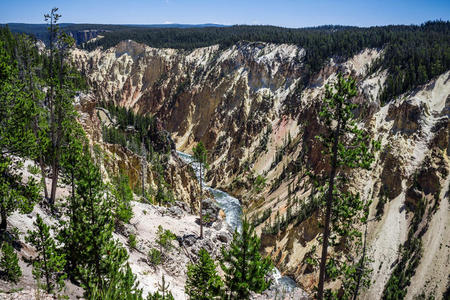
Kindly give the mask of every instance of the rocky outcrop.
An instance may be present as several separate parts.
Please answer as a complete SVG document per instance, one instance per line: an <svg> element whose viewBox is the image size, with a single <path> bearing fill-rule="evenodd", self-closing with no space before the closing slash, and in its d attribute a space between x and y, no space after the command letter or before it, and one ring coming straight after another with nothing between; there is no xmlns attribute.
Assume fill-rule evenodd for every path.
<svg viewBox="0 0 450 300"><path fill-rule="evenodd" d="M392 128L393 134L399 132L403 134L411 134L418 131L420 127L419 121L424 112L424 105L416 105L411 101L402 101L398 106L392 105L389 106L388 115L385 121L394 121Z"/></svg>

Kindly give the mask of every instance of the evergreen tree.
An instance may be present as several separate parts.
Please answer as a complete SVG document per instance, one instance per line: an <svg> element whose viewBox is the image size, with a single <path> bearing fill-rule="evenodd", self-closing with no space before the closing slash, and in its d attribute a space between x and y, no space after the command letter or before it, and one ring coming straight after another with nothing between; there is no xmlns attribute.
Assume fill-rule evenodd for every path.
<svg viewBox="0 0 450 300"><path fill-rule="evenodd" d="M207 300L217 298L221 295L221 290L223 283L220 277L217 273L215 264L206 250L201 248L198 254L200 260L195 264L188 264L187 269L187 278L185 288L185 292L191 299L200 300Z"/></svg>
<svg viewBox="0 0 450 300"><path fill-rule="evenodd" d="M251 291L259 293L267 289L270 283L266 278L268 274L273 268L272 263L269 257L263 258L260 253L260 240L254 232L254 229L246 219L243 219L242 234L236 230L233 236L233 240L228 251L222 247L222 258L220 264L222 269L225 273L225 283L231 299L248 299Z"/></svg>
<svg viewBox="0 0 450 300"><path fill-rule="evenodd" d="M12 245L5 240L1 248L2 255L0 259L0 269L1 273L5 279L14 282L16 284L22 275L22 271L18 263L18 258Z"/></svg>
<svg viewBox="0 0 450 300"><path fill-rule="evenodd" d="M31 176L25 185L22 181L22 173L19 171L22 165L23 157L35 158L37 149L36 140L32 130L31 121L37 110L35 104L24 92L23 83L19 81L17 66L15 62L6 50L4 42L0 41L0 215L1 219L0 226L0 232L7 230L7 217L13 212L17 210L23 213L31 212L34 204L38 198L38 188Z"/></svg>
<svg viewBox="0 0 450 300"><path fill-rule="evenodd" d="M126 250L113 238L114 218L112 213L113 201L103 182L99 168L93 162L86 149L76 171L77 176L75 181L76 189L75 197L71 202L70 212L71 218L63 224L64 228L59 235L59 239L66 245L65 250L70 267L69 271L73 277L79 280L86 291L86 296L90 297L94 291L105 290L115 274L123 269L128 258Z"/></svg>
<svg viewBox="0 0 450 300"><path fill-rule="evenodd" d="M165 169L163 163L164 156L153 152L153 148L150 148L150 159L151 157L153 171L158 175L156 175L157 183L157 188L155 196L155 201L160 205L166 205L174 201L174 199L171 189L170 191L170 186L167 182L164 176L165 174Z"/></svg>
<svg viewBox="0 0 450 300"><path fill-rule="evenodd" d="M133 193L131 189L129 184L129 180L128 176L124 173L120 171L120 175L113 178L113 184L111 188L114 199L114 217L116 222L121 222L128 223L132 217L133 213L131 203L133 199Z"/></svg>
<svg viewBox="0 0 450 300"><path fill-rule="evenodd" d="M81 87L81 80L78 72L68 64L69 49L74 45L74 40L69 36L60 30L57 23L61 15L57 14L58 8L53 8L50 13L45 15L45 19L49 22L49 55L44 64L46 71L45 78L47 86L46 106L49 112L49 137L50 143L48 153L48 158L52 172L52 179L49 203L53 209L56 194L56 190L61 168L61 160L62 156L65 151L65 146L68 142L69 133L75 125L77 114L74 107L75 91Z"/></svg>
<svg viewBox="0 0 450 300"><path fill-rule="evenodd" d="M325 210L323 220L324 228L317 299L324 299L324 284L326 276L331 279L341 278L345 274L351 273L352 267L347 264L346 259L351 256L342 255L344 260L332 257L328 258L328 245L336 246L340 245L347 250L352 241L361 238L361 234L353 224L358 221L367 223L368 202L364 202L357 193L352 192L346 187L347 179L340 173L344 167L369 169L374 159L374 151L379 149L379 143L371 140L369 135L357 127L352 111L357 107L350 101L357 93L355 81L351 78L347 79L338 73L337 80L333 87L327 85L322 108L319 114L323 125L328 131L318 138L324 145L323 153L329 158L330 172L318 181L327 183L319 187L319 194L323 194L325 201L324 206ZM345 291L349 296L354 291ZM328 290L327 295L332 296L332 292Z"/></svg>
<svg viewBox="0 0 450 300"><path fill-rule="evenodd" d="M67 143L61 156L61 168L63 172L62 181L66 184L70 185L71 189L71 195L69 199L71 201L75 198L76 190L76 177L78 176L77 171L83 157L83 148L88 144L86 136L82 128L79 124L75 123L71 123L71 128L67 128Z"/></svg>
<svg viewBox="0 0 450 300"><path fill-rule="evenodd" d="M141 289L138 289L138 282L136 282L136 276L132 272L130 267L127 263L124 270L115 271L108 276L109 280L97 286L94 286L90 295L89 300L114 300L118 299L137 300L142 300L143 298Z"/></svg>
<svg viewBox="0 0 450 300"><path fill-rule="evenodd" d="M166 276L162 275L162 279L161 283L158 283L158 291L152 294L153 293L149 293L147 300L174 300L174 298L170 290L169 291L170 284L166 284L165 277Z"/></svg>
<svg viewBox="0 0 450 300"><path fill-rule="evenodd" d="M199 199L200 203L199 209L200 215L200 237L202 240L203 236L203 176L204 168L208 168L207 157L207 151L205 147L202 142L199 142L196 147L193 148L193 156L194 160L199 166L200 174L199 178L200 188L200 195Z"/></svg>
<svg viewBox="0 0 450 300"><path fill-rule="evenodd" d="M38 214L34 225L37 229L34 231L28 231L28 235L26 238L27 242L31 243L35 248L37 253L37 257L33 259L33 274L35 278L39 280L43 277L45 280L44 289L50 294L57 286L59 291L64 285L64 280L67 276L63 272L65 264L65 255L59 253L55 242L50 233L50 227L46 225L40 215Z"/></svg>
<svg viewBox="0 0 450 300"><path fill-rule="evenodd" d="M36 45L36 41L27 35L16 35L15 38L17 45L14 50L17 62L19 73L19 79L24 83L23 87L23 91L29 99L33 101L36 110L32 117L32 128L37 144L37 152L36 162L39 166L41 170L41 181L45 198L49 198L46 181L45 162L46 153L49 145L48 110L45 109L45 94L42 90L45 85L41 72L43 60Z"/></svg>
<svg viewBox="0 0 450 300"><path fill-rule="evenodd" d="M164 229L160 224L158 227L156 244L157 243L160 247L160 252L163 253L163 251L168 252L173 248L172 241L176 239L176 235L168 229Z"/></svg>

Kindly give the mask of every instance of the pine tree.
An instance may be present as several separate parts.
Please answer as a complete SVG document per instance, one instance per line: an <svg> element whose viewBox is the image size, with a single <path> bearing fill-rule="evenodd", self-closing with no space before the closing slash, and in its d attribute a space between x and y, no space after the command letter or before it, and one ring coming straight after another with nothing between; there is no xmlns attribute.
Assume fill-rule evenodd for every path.
<svg viewBox="0 0 450 300"><path fill-rule="evenodd" d="M132 217L133 213L131 203L133 199L133 193L131 189L129 184L129 180L128 176L124 173L120 171L120 175L113 178L113 183L111 189L114 199L114 217L116 222L121 222L128 223Z"/></svg>
<svg viewBox="0 0 450 300"><path fill-rule="evenodd" d="M228 251L222 247L222 258L220 262L221 267L225 274L225 283L229 292L228 296L232 299L248 299L251 290L258 293L267 289L270 283L266 278L268 274L273 268L270 258L268 257L263 258L260 253L260 240L256 235L253 228L245 218L242 227L242 234L236 230L233 236L233 240Z"/></svg>
<svg viewBox="0 0 450 300"><path fill-rule="evenodd" d="M374 153L379 147L379 143L371 140L368 134L357 127L352 111L357 107L350 101L357 93L355 80L351 78L347 79L338 73L337 80L333 87L327 86L322 108L319 115L323 125L327 129L327 133L317 138L324 144L324 153L330 160L330 172L319 181L327 183L319 187L319 194L322 194L325 200L324 207L324 228L317 299L324 299L324 286L326 274L330 279L341 278L353 268L344 261L330 256L327 263L329 245L336 246L340 244L344 247L350 245L352 241L361 237L360 233L353 224L358 221L367 223L368 203L361 200L358 193L353 193L346 187L347 179L340 173L343 167L369 169L374 159ZM326 295L331 295L332 291L328 291ZM352 292L345 291L349 296Z"/></svg>
<svg viewBox="0 0 450 300"><path fill-rule="evenodd" d="M54 288L57 287L59 291L64 285L64 280L67 276L63 272L66 260L64 254L60 254L56 246L56 244L50 233L50 227L46 225L40 215L38 214L34 225L36 229L35 231L28 231L28 235L26 238L27 242L31 243L35 248L37 253L37 257L33 259L33 276L40 281L41 277L45 279L44 289L49 293L53 292Z"/></svg>
<svg viewBox="0 0 450 300"><path fill-rule="evenodd" d="M45 198L49 198L46 181L45 164L45 154L48 149L49 141L48 112L45 108L45 94L41 89L45 84L41 76L42 62L43 60L37 48L35 40L24 34L15 36L17 43L15 50L15 54L19 72L19 79L24 83L23 90L27 96L35 105L35 112L32 118L32 128L36 141L38 147L36 161L41 170L41 181Z"/></svg>
<svg viewBox="0 0 450 300"><path fill-rule="evenodd" d="M208 168L207 157L207 151L205 147L202 142L199 142L196 147L193 148L193 157L195 162L198 163L200 171L199 183L200 183L200 205L199 209L200 217L199 223L200 221L200 237L202 240L203 236L203 176L204 168Z"/></svg>
<svg viewBox="0 0 450 300"><path fill-rule="evenodd" d="M85 293L88 298L96 291L108 289L109 283L113 280L116 273L121 272L126 266L128 255L125 249L118 242L113 239L114 219L112 212L113 200L102 180L100 170L93 162L86 148L77 169L75 181L76 189L75 198L71 200L69 211L70 218L67 222L62 224L64 226L58 237L65 246L64 250L67 254L67 259L70 267L68 271L72 277L79 280L85 289Z"/></svg>
<svg viewBox="0 0 450 300"><path fill-rule="evenodd" d="M114 300L118 299L137 300L143 300L142 289L138 289L138 282L136 281L136 277L132 272L130 267L127 263L124 270L115 271L107 277L110 279L98 286L94 286L90 295L89 300Z"/></svg>
<svg viewBox="0 0 450 300"><path fill-rule="evenodd" d="M81 162L83 155L84 148L88 143L86 135L82 127L77 123L67 123L66 134L68 135L64 138L68 141L64 146L64 150L61 156L61 168L63 172L62 176L62 180L64 184L70 185L71 189L71 198L75 198L76 190L76 177L78 176L77 171Z"/></svg>
<svg viewBox="0 0 450 300"><path fill-rule="evenodd" d="M32 211L34 204L39 198L38 187L33 179L29 177L28 184L22 183L22 173L19 171L24 157L35 158L37 149L36 140L32 130L31 122L37 110L35 103L33 103L24 91L23 84L18 77L17 65L7 52L4 42L0 41L0 215L1 219L0 226L0 232L7 230L7 217L13 212L17 210L23 213L27 213Z"/></svg>
<svg viewBox="0 0 450 300"><path fill-rule="evenodd" d="M221 295L221 290L223 283L220 277L217 273L215 264L206 250L202 248L198 253L199 261L195 264L188 264L187 269L187 278L185 288L185 292L191 299L202 300L207 300L217 298Z"/></svg>
<svg viewBox="0 0 450 300"><path fill-rule="evenodd" d="M165 253L162 251L168 252L173 248L172 241L176 239L176 235L168 229L164 229L160 224L158 227L156 244L157 243L160 247L160 253Z"/></svg>
<svg viewBox="0 0 450 300"><path fill-rule="evenodd" d="M74 42L73 38L61 31L57 23L61 15L57 14L58 8L53 8L50 13L45 15L45 19L49 22L49 55L45 64L46 70L45 80L48 87L46 98L46 106L49 112L49 137L50 143L48 153L48 158L52 172L52 180L49 203L53 210L56 194L56 190L61 168L61 160L70 136L70 132L76 122L76 118L77 114L74 107L74 101L76 90L81 87L81 81L79 73L68 64L69 49L73 46Z"/></svg>
<svg viewBox="0 0 450 300"><path fill-rule="evenodd" d="M2 255L0 259L0 269L1 273L5 279L14 282L16 284L22 275L22 271L18 263L18 258L12 245L5 240L1 248Z"/></svg>
<svg viewBox="0 0 450 300"><path fill-rule="evenodd" d="M153 293L149 293L147 300L174 300L174 298L170 290L169 291L170 284L166 284L165 277L166 276L162 275L162 279L161 283L158 283L158 291L152 294Z"/></svg>

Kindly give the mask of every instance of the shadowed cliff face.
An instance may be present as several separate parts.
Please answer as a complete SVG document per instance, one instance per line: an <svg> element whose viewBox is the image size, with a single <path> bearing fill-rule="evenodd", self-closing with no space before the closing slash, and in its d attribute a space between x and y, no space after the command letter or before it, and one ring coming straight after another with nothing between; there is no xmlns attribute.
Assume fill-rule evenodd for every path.
<svg viewBox="0 0 450 300"><path fill-rule="evenodd" d="M98 30L93 29L89 30L69 31L68 34L74 38L76 45L80 45L98 37L99 35L103 34L107 31L105 30Z"/></svg>
<svg viewBox="0 0 450 300"><path fill-rule="evenodd" d="M372 286L365 294L367 299L379 298L399 255L399 247L408 237L408 231L418 200L426 199L427 212L423 215L421 239L425 250L406 296L410 298L424 291L441 295L447 286L446 277L450 268L448 262L440 261L438 257L449 257L448 247L436 247L440 244L449 245L450 241L445 229L448 224L449 146L450 72L446 72L426 85L394 99L382 108L378 99L387 74L387 70L380 70L373 74L367 74L368 66L384 53L380 50L368 49L345 61L330 60L305 88L302 83L304 49L296 46L259 43L240 43L224 50L215 46L189 51L151 48L131 41L123 41L114 48L89 52L74 49L73 60L85 75L96 100L112 101L140 113L157 115L172 135L178 150L190 152L191 146L201 140L209 148L211 167L207 177L211 184L229 192L240 199L250 218L257 218L257 231L274 222L278 213L281 217L298 213L299 203L307 202L312 191L306 171L320 172L327 170L321 155L321 146L315 138L323 130L318 124L317 114L325 84L334 80L338 71L357 77L359 94L354 101L361 105L354 113L360 117L360 124L383 145L372 170L350 173L351 188L360 192L363 199L372 200L368 230L369 255L373 260ZM316 283L317 274L302 263L313 246L318 244L318 214L314 212L300 223L295 218L277 233L262 235L264 251L270 254L281 271L290 274L306 289L311 289ZM434 286L426 285L426 280L435 282ZM259 174L265 183L257 180Z"/></svg>

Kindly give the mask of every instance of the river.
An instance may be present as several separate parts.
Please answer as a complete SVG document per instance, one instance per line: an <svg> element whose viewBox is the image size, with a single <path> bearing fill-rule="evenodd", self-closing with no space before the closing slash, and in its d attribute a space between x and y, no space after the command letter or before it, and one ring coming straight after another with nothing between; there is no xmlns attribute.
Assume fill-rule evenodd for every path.
<svg viewBox="0 0 450 300"><path fill-rule="evenodd" d="M215 189L207 185L204 180L204 173L201 179L203 183L205 189L211 192L220 207L224 212L226 216L226 222L231 226L233 230L236 229L241 233L242 227L242 210L240 202L237 198L233 197L227 193L223 191ZM283 286L284 290L290 291L297 286L294 280L287 276L282 276L279 270L276 267L274 270L274 277L277 284ZM182 160L186 163L190 164L193 168L196 174L198 180L200 176L200 166L198 163L194 163L192 156L182 152L178 151L176 152Z"/></svg>

